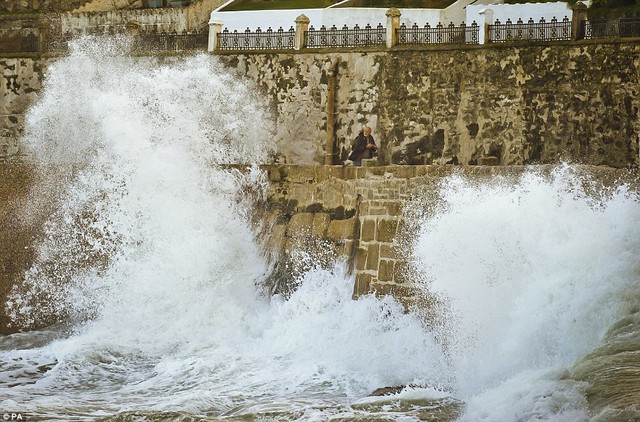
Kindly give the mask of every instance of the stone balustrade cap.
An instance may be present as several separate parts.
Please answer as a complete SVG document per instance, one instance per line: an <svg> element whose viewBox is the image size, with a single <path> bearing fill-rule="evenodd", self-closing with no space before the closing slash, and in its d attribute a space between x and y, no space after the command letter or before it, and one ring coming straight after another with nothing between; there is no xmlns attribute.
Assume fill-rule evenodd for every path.
<svg viewBox="0 0 640 422"><path fill-rule="evenodd" d="M310 23L310 20L306 15L302 14L296 18L294 22L297 23Z"/></svg>
<svg viewBox="0 0 640 422"><path fill-rule="evenodd" d="M587 6L583 3L580 1L576 2L572 8L572 10L587 10Z"/></svg>
<svg viewBox="0 0 640 422"><path fill-rule="evenodd" d="M389 9L388 9L386 13L384 14L388 17L397 17L401 16L401 11L397 8L393 7Z"/></svg>

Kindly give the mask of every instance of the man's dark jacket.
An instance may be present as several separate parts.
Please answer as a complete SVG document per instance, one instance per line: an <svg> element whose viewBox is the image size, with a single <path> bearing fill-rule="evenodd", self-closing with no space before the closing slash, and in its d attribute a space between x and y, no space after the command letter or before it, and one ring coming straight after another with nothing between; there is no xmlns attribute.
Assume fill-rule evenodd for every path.
<svg viewBox="0 0 640 422"><path fill-rule="evenodd" d="M375 144L374 139L372 135L365 137L363 131L360 132L356 139L352 148L352 152L348 158L348 159L354 161L363 154L367 149L366 147L368 143ZM371 150L372 153L376 151L376 148Z"/></svg>

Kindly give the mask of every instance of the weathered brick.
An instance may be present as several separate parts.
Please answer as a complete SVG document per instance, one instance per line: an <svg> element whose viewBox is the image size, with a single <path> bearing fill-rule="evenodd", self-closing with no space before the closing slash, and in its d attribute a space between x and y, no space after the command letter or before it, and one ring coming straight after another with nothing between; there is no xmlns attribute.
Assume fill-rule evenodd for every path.
<svg viewBox="0 0 640 422"><path fill-rule="evenodd" d="M372 278L371 274L361 273L356 274L356 279L354 289L354 297L356 298L362 295L365 295L371 292L370 285Z"/></svg>
<svg viewBox="0 0 640 422"><path fill-rule="evenodd" d="M356 269L359 270L364 270L366 266L367 256L367 249L363 248L358 248L356 252Z"/></svg>
<svg viewBox="0 0 640 422"><path fill-rule="evenodd" d="M312 235L322 237L324 237L330 222L330 218L329 214L325 213L317 213L313 215L312 230Z"/></svg>
<svg viewBox="0 0 640 422"><path fill-rule="evenodd" d="M396 233L398 222L397 220L387 219L382 219L377 221L377 237L376 239L380 242L384 242L391 243L393 240Z"/></svg>
<svg viewBox="0 0 640 422"><path fill-rule="evenodd" d="M394 283L370 282L370 289L380 296L389 295L399 299L413 296L415 293L415 289L407 285L401 285Z"/></svg>
<svg viewBox="0 0 640 422"><path fill-rule="evenodd" d="M305 235L310 235L312 231L312 227L313 223L314 215L313 213L297 213L292 216L289 222L286 233L288 237L291 237Z"/></svg>
<svg viewBox="0 0 640 422"><path fill-rule="evenodd" d="M367 261L366 270L377 270L379 261L379 249L380 245L374 241L373 243L369 244L367 250Z"/></svg>
<svg viewBox="0 0 640 422"><path fill-rule="evenodd" d="M369 212L370 215L385 215L387 214L387 210L386 207L378 206L380 207L370 207Z"/></svg>
<svg viewBox="0 0 640 422"><path fill-rule="evenodd" d="M402 202L398 201L389 201L384 205L386 205L387 211L389 215L395 216L399 216L401 215L403 211L403 207ZM391 196L393 195L388 195Z"/></svg>
<svg viewBox="0 0 640 422"><path fill-rule="evenodd" d="M384 258L394 260L398 258L398 251L396 250L396 246L392 245L385 244L381 244L380 251L380 257L384 259Z"/></svg>
<svg viewBox="0 0 640 422"><path fill-rule="evenodd" d="M394 275L394 261L390 260L381 259L379 264L378 275L378 280L388 282L393 281Z"/></svg>
<svg viewBox="0 0 640 422"><path fill-rule="evenodd" d="M353 239L354 235L356 232L356 224L358 224L357 218L353 217L353 218L341 220L334 220L329 223L326 236L330 239L335 240Z"/></svg>
<svg viewBox="0 0 640 422"><path fill-rule="evenodd" d="M366 219L363 223L361 229L361 234L360 239L365 242L367 242L375 240L375 236L376 224L375 220L370 219Z"/></svg>
<svg viewBox="0 0 640 422"><path fill-rule="evenodd" d="M396 260L394 267L394 282L402 284L410 284L414 282L414 270L410 263L405 260Z"/></svg>

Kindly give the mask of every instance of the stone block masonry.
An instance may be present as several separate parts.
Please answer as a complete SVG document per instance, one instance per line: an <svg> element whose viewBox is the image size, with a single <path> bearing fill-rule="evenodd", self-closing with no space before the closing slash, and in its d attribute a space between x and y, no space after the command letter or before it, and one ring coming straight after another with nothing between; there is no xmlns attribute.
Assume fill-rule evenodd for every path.
<svg viewBox="0 0 640 422"><path fill-rule="evenodd" d="M433 165L365 167L279 165L266 167L270 181L265 203L257 204L261 214L265 208L268 215L259 217L274 222L266 232L264 241L273 257L291 266L291 257L304 250L315 257L315 262L326 261L325 254L345 260L354 278L354 297L374 292L381 295L390 294L409 303L413 301L415 274L408 259L413 235L411 218L407 206L414 196L427 192L436 192L438 181L455 172L471 178L487 179L497 175L516 178L532 166L437 166ZM593 166L583 168L603 180L614 180L626 174L624 170ZM548 171L551 166L537 166L534 168ZM287 291L288 287L280 285L280 291ZM287 276L281 272L278 277Z"/></svg>
<svg viewBox="0 0 640 422"><path fill-rule="evenodd" d="M22 132L24 125L24 118L27 110L34 102L41 88L43 67L43 62L29 59L0 58L0 96L1 100L0 105L0 162L10 157L16 157L20 155L20 146L17 140Z"/></svg>
<svg viewBox="0 0 640 422"><path fill-rule="evenodd" d="M284 162L292 164L322 164L327 130L326 101L331 63L339 58L335 95L334 164L342 163L347 157L353 140L364 123L370 125L379 146L379 157L382 164L481 164L515 165L556 163L564 160L584 164L623 167L638 165L638 137L640 133L640 78L637 70L640 66L640 43L634 40L605 42L600 40L521 46L507 45L478 47L420 48L395 48L390 50L342 51L329 50L297 53L273 52L269 53L221 54L216 56L236 73L251 80L271 100L277 127L275 137Z"/></svg>
<svg viewBox="0 0 640 422"><path fill-rule="evenodd" d="M640 73L640 42L634 39L626 41L595 41L563 42L547 45L432 48L395 48L390 50L342 51L329 50L216 55L231 71L248 80L269 100L275 121L274 142L280 155L278 163L307 165L324 164L329 125L327 121L327 92L333 63L338 63L336 77L333 163L340 164L347 158L353 140L364 123L370 125L379 147L380 164L481 164L504 165L547 164L563 161L593 165L606 165L619 168L638 166L638 138L640 134ZM17 139L27 110L41 87L42 77L53 58L0 58L3 131L1 157L14 157L21 152Z"/></svg>

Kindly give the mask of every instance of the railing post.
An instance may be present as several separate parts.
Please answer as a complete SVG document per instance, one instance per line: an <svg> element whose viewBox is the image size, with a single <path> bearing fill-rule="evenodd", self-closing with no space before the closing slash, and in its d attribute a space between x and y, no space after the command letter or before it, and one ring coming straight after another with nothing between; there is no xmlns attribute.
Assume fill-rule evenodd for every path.
<svg viewBox="0 0 640 422"><path fill-rule="evenodd" d="M480 29L479 40L484 44L489 44L491 41L489 27L489 25L493 24L493 19L494 13L492 9L484 9L479 12L481 22L480 23Z"/></svg>
<svg viewBox="0 0 640 422"><path fill-rule="evenodd" d="M218 18L213 18L209 22L208 52L214 52L218 45L219 35L222 31L223 22Z"/></svg>
<svg viewBox="0 0 640 422"><path fill-rule="evenodd" d="M306 15L302 14L295 19L296 28L295 32L294 47L295 50L299 50L306 47L305 42L305 33L308 29L310 20Z"/></svg>
<svg viewBox="0 0 640 422"><path fill-rule="evenodd" d="M579 0L572 8L572 22L571 26L572 30L572 40L580 40L585 38L583 22L587 20L587 6Z"/></svg>
<svg viewBox="0 0 640 422"><path fill-rule="evenodd" d="M400 26L400 19L401 13L399 9L393 7L388 9L386 13L387 18L386 33L386 45L388 49L398 44L397 30L398 30Z"/></svg>

